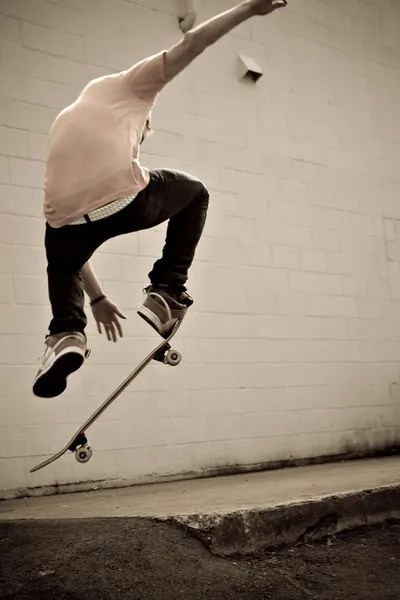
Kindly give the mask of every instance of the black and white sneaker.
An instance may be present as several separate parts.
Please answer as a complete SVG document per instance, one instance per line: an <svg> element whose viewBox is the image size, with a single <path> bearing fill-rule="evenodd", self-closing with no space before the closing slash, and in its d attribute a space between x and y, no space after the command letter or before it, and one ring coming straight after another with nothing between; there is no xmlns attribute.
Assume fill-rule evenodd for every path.
<svg viewBox="0 0 400 600"><path fill-rule="evenodd" d="M74 332L66 332L48 336L45 341L45 350L42 359L42 364L36 376L33 386L33 392L37 397L49 398L61 395L66 388L68 376L81 367L84 361L89 355L90 351L86 350L86 338L84 334L75 330Z"/></svg>
<svg viewBox="0 0 400 600"><path fill-rule="evenodd" d="M194 302L190 295L186 292L182 292L177 294L173 292L166 287L150 285L144 290L146 297L141 308L138 310L138 314L158 332L162 337L167 338L177 321L184 318L187 310Z"/></svg>

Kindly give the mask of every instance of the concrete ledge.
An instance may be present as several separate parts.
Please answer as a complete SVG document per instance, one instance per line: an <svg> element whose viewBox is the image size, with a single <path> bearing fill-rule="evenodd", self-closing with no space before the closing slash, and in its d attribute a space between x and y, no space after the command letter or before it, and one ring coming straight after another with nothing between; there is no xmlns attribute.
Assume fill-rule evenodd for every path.
<svg viewBox="0 0 400 600"><path fill-rule="evenodd" d="M266 508L244 510L221 515L208 515L202 514L162 518L157 520L178 525L204 542L213 554L220 556L243 555L255 554L261 550L273 547L292 544L303 541L319 539L361 526L377 524L389 520L400 520L400 484L365 491L322 497L316 499Z"/></svg>
<svg viewBox="0 0 400 600"><path fill-rule="evenodd" d="M320 538L360 526L381 523L387 520L400 520L400 456L317 465L212 478L79 493L4 501L0 503L0 521L33 519L48 520L145 517L180 527L203 541L213 554L222 556L255 554L264 549Z"/></svg>

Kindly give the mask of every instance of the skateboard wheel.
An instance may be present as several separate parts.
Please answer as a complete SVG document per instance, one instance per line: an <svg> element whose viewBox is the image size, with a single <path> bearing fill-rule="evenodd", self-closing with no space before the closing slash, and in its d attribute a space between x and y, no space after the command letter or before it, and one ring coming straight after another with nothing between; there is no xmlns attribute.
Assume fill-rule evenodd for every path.
<svg viewBox="0 0 400 600"><path fill-rule="evenodd" d="M86 444L79 447L75 450L75 456L76 460L80 463L85 463L89 461L92 456L93 452L91 448L88 444Z"/></svg>
<svg viewBox="0 0 400 600"><path fill-rule="evenodd" d="M182 355L177 351L173 349L169 350L165 357L164 362L172 366L176 366L181 362L182 358Z"/></svg>

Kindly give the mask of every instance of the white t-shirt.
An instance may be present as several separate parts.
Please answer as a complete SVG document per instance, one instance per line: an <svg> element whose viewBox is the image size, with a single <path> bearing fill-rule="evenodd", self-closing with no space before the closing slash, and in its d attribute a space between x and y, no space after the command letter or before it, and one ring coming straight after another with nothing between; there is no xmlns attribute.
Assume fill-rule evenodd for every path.
<svg viewBox="0 0 400 600"><path fill-rule="evenodd" d="M50 226L59 228L91 211L119 198L138 193L149 184L149 172L139 164L139 145L144 127L150 111L156 100L158 94L167 83L164 72L164 62L165 50L138 63L126 71L92 80L84 89L76 101L58 115L50 131L46 169L44 215Z"/></svg>

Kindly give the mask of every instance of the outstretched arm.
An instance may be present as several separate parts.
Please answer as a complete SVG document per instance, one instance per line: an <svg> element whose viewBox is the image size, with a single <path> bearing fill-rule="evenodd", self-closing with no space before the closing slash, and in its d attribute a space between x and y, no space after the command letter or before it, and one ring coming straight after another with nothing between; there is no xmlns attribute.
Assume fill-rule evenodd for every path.
<svg viewBox="0 0 400 600"><path fill-rule="evenodd" d="M203 23L197 27L189 31L180 42L168 50L165 55L164 73L167 80L171 79L184 69L198 56L208 47L228 33L233 29L253 16L260 16L269 14L287 5L287 0L247 0L235 7Z"/></svg>

